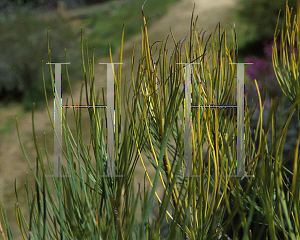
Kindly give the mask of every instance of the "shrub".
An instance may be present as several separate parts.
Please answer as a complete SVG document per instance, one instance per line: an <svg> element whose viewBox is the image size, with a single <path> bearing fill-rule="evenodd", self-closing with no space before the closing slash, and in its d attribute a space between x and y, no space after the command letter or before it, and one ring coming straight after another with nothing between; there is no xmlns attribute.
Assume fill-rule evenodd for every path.
<svg viewBox="0 0 300 240"><path fill-rule="evenodd" d="M35 179L35 190L30 192L27 181L26 193L30 215L28 223L17 202L16 207L17 220L24 238L39 239L160 239L162 222L166 219L168 230L165 239L299 239L300 196L299 185L300 167L298 163L299 153L300 131L298 134L294 157L293 171L288 171L282 163L283 150L290 121L300 101L296 93L289 98L292 104L285 115L277 116L279 99L272 101L266 122L264 121L262 100L256 80L255 82L259 101L259 116L255 130L250 128L252 110L245 104L245 174L256 176L239 178L230 176L235 173L236 155L235 130L236 117L232 114L226 114L226 109L211 109L193 108L192 113L192 173L201 176L192 178L186 176L186 159L184 159L184 92L181 84L186 81L184 67L176 63L199 63L194 66L192 100L199 105L231 105L235 102L233 85L236 74L236 66L232 64L236 62L236 41L230 49L226 44L226 32L220 25L206 44L196 30L197 22L192 18L189 44L182 45L182 41L176 42L172 56L168 60L166 50L167 41L160 43L159 58L155 60L148 39L146 20L143 12L143 49L136 74L132 73L130 91L123 102L126 113L122 114L121 105L122 67L118 68L115 75L116 133L115 146L115 175L123 175L123 178L99 177L106 174L106 164L103 157L106 155L105 132L102 119L107 116L97 108L89 108L91 142L87 147L83 144L82 135L81 108L73 111L76 122L76 136L73 136L68 126L67 110L63 113L64 155L67 160L67 166L63 166L62 173L70 176L63 178L52 177L53 189L51 189L45 176L46 170L42 153L34 131L34 138L37 155L35 172L27 159ZM138 160L150 162L156 171L153 184L145 167L145 173L152 187L150 193L146 191L142 195L140 190L135 194L133 188L135 166ZM94 60L84 72L87 99L94 104L101 104L100 97L94 89ZM162 199L157 198L159 202L158 211L152 220L150 213L159 180L164 185L164 194ZM4 224L2 237L6 236L12 240L12 235L4 208L1 203L2 220ZM135 214L138 201L141 205L142 223L137 223ZM280 84L282 90L291 90L299 84L285 79L288 88L284 88ZM52 164L48 156L48 165L50 173L54 175ZM122 51L123 39L122 35L120 61L122 63ZM96 161L96 165L91 162L92 154ZM132 56L132 69L135 60ZM129 96L132 89L133 97ZM203 150L206 143L207 151ZM48 153L45 145L46 157Z"/></svg>
<svg viewBox="0 0 300 240"><path fill-rule="evenodd" d="M273 62L274 57L279 55L283 56L282 47L280 47L280 42L277 36L274 41L268 43L264 42L263 55L259 57L251 55L245 58L245 62L252 62L254 65L247 65L245 71L248 76L250 80L246 86L251 86L247 88L248 98L248 104L251 105L251 103L256 104L258 103L258 98L256 94L256 87L253 82L254 79L256 79L258 83L260 92L262 93L262 98L265 109L264 113L266 117L270 110L271 104L272 99L281 98L282 96L282 91L279 85L277 79L282 79L282 74L277 74L276 78L275 72L278 72L280 68L276 68L274 73ZM285 161L289 161L290 169L292 168L290 159L296 146L297 134L298 130L297 121L297 115L293 115L291 121L291 125L295 127L293 127L288 130L287 134L288 144L284 145L283 158ZM283 48L287 47L285 50L289 60L294 53L295 58L297 58L297 48L289 42L285 42ZM282 12L280 16L278 16L278 22L282 22L282 20L289 22L294 18L295 10L294 8L293 14L289 13L291 15L287 16ZM253 122L252 127L255 127L257 121L259 117L259 111L257 108L253 117ZM285 114L292 103L289 101L285 101L284 105L283 114ZM279 30L275 35L279 34ZM290 49L294 49L292 53ZM280 25L285 26L284 23ZM284 31L283 27L281 30ZM291 32L291 29L288 31Z"/></svg>
<svg viewBox="0 0 300 240"><path fill-rule="evenodd" d="M76 45L76 40L74 40L74 35L70 28L55 21L50 22L36 19L32 11L27 8L19 8L12 12L2 14L0 29L1 33L0 40L1 55L0 56L0 92L1 100L12 101L22 101L26 109L31 109L32 102L36 101L38 107L44 106L45 101L42 81L42 70L41 72L42 58L44 66L48 58L47 49L47 41L44 40L47 35L47 28L50 28L50 35L51 43L50 48L53 62L65 62L64 48L68 48L68 59L78 59L79 53L73 51ZM71 67L73 76L76 77L79 73L76 66L76 62L72 62ZM47 93L52 93L51 87L51 83L47 80ZM49 79L50 75L46 73L45 78Z"/></svg>
<svg viewBox="0 0 300 240"><path fill-rule="evenodd" d="M77 7L81 7L85 5L93 4L108 1L110 0L97 0L99 1L93 0L2 0L0 3L0 11L6 11L12 9L16 7L21 7L44 8L57 9L58 3L59 2L63 2L65 3L67 8L69 9Z"/></svg>
<svg viewBox="0 0 300 240"><path fill-rule="evenodd" d="M258 0L240 0L239 3L240 8L237 15L240 25L242 24L242 28L239 30L244 33L241 40L240 49L240 53L245 56L249 53L256 52L256 55L262 55L263 51L264 43L267 42L267 43L272 42L275 29L278 17L279 11L285 9L286 1ZM293 8L293 15L295 15L297 3L297 0L288 0L289 6ZM284 19L283 14L281 14L279 20L279 24L281 25Z"/></svg>

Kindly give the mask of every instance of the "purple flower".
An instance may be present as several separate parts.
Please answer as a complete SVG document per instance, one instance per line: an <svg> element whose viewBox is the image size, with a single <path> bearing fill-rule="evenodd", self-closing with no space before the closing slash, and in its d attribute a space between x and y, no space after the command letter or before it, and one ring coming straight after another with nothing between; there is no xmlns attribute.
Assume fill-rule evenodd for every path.
<svg viewBox="0 0 300 240"><path fill-rule="evenodd" d="M263 52L264 50L264 53L265 57L269 60L272 61L272 53L273 41L272 43L266 44L265 45ZM279 46L280 45L276 44L277 48L277 50L279 50Z"/></svg>
<svg viewBox="0 0 300 240"><path fill-rule="evenodd" d="M253 65L248 66L245 70L247 75L252 79L256 79L257 81L261 82L266 78L264 77L269 76L272 69L271 68L270 62L268 60L259 58L254 56L249 57L245 58L245 62L253 62Z"/></svg>

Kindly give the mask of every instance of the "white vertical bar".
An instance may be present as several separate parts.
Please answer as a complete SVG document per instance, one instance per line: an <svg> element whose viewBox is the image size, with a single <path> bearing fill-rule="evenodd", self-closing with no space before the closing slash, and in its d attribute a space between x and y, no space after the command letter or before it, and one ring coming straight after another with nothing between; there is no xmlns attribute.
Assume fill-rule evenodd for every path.
<svg viewBox="0 0 300 240"><path fill-rule="evenodd" d="M233 64L237 64L237 143L237 162L236 175L230 175L233 177L253 177L250 175L246 175L245 172L245 154L244 125L244 65L247 64L254 64L252 63L231 63Z"/></svg>
<svg viewBox="0 0 300 240"><path fill-rule="evenodd" d="M71 64L69 63L45 63L48 64L54 64L55 66L54 87L54 173L55 175L51 177L65 177L63 176L62 175L61 165L62 155L62 92L61 83L62 79L61 66L63 64Z"/></svg>
<svg viewBox="0 0 300 240"><path fill-rule="evenodd" d="M245 152L244 131L244 64L238 63L237 66L237 177L243 177L245 174Z"/></svg>
<svg viewBox="0 0 300 240"><path fill-rule="evenodd" d="M115 175L114 167L115 153L114 130L114 124L115 120L114 115L114 73L113 64L107 64L107 174L110 178L111 177Z"/></svg>
<svg viewBox="0 0 300 240"><path fill-rule="evenodd" d="M185 64L186 71L185 72L185 119L184 140L184 156L186 171L186 177L191 177L192 175L192 153L191 124L191 80L192 76L191 71L191 65L192 64L189 63Z"/></svg>
<svg viewBox="0 0 300 240"><path fill-rule="evenodd" d="M114 165L115 159L115 149L114 134L115 126L114 128L115 122L114 101L114 64L123 64L121 63L98 63L101 64L106 64L107 68L107 121L107 176L100 175L100 177L121 177L124 175L115 175L115 169Z"/></svg>

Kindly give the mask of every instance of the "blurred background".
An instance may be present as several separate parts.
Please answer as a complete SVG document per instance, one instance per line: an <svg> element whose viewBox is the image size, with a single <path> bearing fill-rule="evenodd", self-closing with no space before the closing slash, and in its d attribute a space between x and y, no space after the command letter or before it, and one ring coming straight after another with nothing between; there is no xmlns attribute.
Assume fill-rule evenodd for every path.
<svg viewBox="0 0 300 240"><path fill-rule="evenodd" d="M142 17L141 10L144 0L126 0L120 1L108 0L0 0L0 7L0 188L0 199L4 202L14 232L15 239L21 239L14 215L14 207L15 199L14 184L16 178L19 195L24 193L23 187L26 177L25 172L31 172L21 150L17 135L15 118L17 114L21 138L30 161L35 162L35 150L32 134L32 125L31 115L32 103L35 102L36 109L35 118L37 134L42 142L45 131L51 148L51 143L53 148L53 132L47 111L42 76L42 65L43 67L48 99L53 115L53 98L50 79L49 68L45 63L49 61L47 50L47 31L49 27L49 35L51 55L51 62L65 62L65 48L67 62L72 62L68 67L68 71L72 85L73 95L78 97L83 76L80 45L81 27L83 27L84 39L88 38L89 57L92 57L93 47L95 47L95 66L100 62L109 62L109 43L113 54L113 60L118 61L123 22L125 22L125 32L123 70L124 76L129 79L133 43L136 43L135 58L138 62L140 52ZM253 98L256 105L258 99L254 84L255 78L263 94L266 110L270 105L270 100L282 95L272 69L272 46L279 10L282 9L279 19L279 27L284 16L285 6L285 1L280 0L148 0L143 7L147 18L153 16L148 22L150 45L157 40L166 40L171 28L177 42L188 36L193 6L195 2L195 16L198 15L197 29L207 31L206 39L219 22L228 30L228 42L232 41L229 27L235 27L238 46L238 61L255 63L246 68L246 81L245 88L248 93L247 101L250 106ZM98 87L106 86L106 69L100 67L94 70ZM286 160L295 145L296 137L291 129L287 137L288 146L285 150ZM63 93L63 102L69 94L65 69L62 73ZM137 177L143 178L143 169L138 165ZM296 12L296 0L290 0L289 4ZM169 40L170 53L174 46L173 42ZM21 199L25 202L25 197Z"/></svg>

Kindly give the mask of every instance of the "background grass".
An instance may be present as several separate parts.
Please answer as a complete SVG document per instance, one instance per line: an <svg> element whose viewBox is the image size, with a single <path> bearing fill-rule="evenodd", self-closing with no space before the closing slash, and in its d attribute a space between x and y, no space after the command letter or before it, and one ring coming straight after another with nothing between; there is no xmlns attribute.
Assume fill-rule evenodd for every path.
<svg viewBox="0 0 300 240"><path fill-rule="evenodd" d="M109 51L108 44L110 43L113 54L119 45L123 22L125 23L125 31L124 40L125 42L133 36L141 31L141 25L143 24L141 16L141 8L145 0L125 0L116 2L112 1L103 4L100 10L85 17L81 18L81 20L85 25L85 31L92 31L87 35L89 39L90 53L92 49L95 45L95 56L109 56ZM147 18L156 15L156 19L160 17L159 13L164 14L170 4L179 0L167 0L163 1L157 0L152 0L145 3L144 8L147 14ZM149 20L149 27L154 20Z"/></svg>

